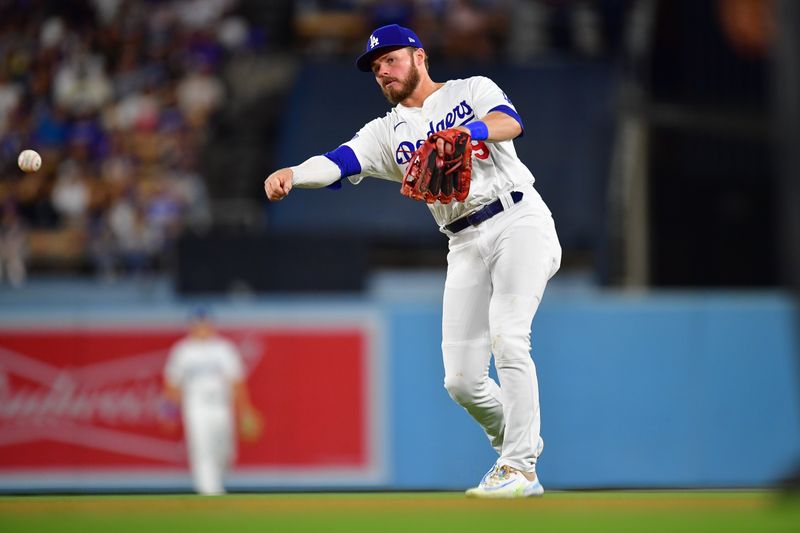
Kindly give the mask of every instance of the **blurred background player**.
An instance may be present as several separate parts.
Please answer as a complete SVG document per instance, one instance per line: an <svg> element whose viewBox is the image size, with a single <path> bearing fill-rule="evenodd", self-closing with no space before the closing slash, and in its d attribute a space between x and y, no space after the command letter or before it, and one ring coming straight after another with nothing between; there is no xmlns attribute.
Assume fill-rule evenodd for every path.
<svg viewBox="0 0 800 533"><path fill-rule="evenodd" d="M241 356L233 343L217 334L213 322L205 309L197 309L192 316L188 335L176 343L171 350L164 370L165 394L170 403L167 408L176 417L179 405L183 421L194 488L196 492L203 494L221 494L225 492L223 480L226 471L235 457L235 432L237 428L243 440L255 440L260 436L263 424L260 415L250 402Z"/></svg>

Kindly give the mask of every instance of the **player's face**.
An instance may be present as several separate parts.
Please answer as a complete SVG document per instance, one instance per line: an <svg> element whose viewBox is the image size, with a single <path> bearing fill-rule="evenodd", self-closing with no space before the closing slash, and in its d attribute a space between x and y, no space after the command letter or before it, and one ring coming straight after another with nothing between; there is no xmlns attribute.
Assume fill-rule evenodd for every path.
<svg viewBox="0 0 800 533"><path fill-rule="evenodd" d="M211 321L206 319L199 319L192 322L190 332L193 337L202 339L211 337L214 333L214 327Z"/></svg>
<svg viewBox="0 0 800 533"><path fill-rule="evenodd" d="M372 71L384 95L391 104L395 105L405 100L413 93L420 81L419 70L415 63L413 51L407 48L402 48L385 53L372 61Z"/></svg>

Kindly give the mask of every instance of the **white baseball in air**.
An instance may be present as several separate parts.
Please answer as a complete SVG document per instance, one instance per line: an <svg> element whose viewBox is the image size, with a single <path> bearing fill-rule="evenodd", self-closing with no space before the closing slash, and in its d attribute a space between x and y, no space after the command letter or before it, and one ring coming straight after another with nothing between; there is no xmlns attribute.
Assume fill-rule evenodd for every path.
<svg viewBox="0 0 800 533"><path fill-rule="evenodd" d="M25 172L35 172L40 169L42 162L41 156L35 150L27 149L20 153L18 160L18 167Z"/></svg>

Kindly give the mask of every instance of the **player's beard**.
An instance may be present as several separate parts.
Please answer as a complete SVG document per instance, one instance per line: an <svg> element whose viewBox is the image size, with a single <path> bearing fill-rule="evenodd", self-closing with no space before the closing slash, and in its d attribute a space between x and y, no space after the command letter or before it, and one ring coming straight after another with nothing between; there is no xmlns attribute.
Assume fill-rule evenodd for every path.
<svg viewBox="0 0 800 533"><path fill-rule="evenodd" d="M396 105L409 97L414 92L420 81L420 77L418 69L412 61L408 76L403 80L396 79L395 81L401 86L399 88L382 86L381 87L383 94L392 105Z"/></svg>

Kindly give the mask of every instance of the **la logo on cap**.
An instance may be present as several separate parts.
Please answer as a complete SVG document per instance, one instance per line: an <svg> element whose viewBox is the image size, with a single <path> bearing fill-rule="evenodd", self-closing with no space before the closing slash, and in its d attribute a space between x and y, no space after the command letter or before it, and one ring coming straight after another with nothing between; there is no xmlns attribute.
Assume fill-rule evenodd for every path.
<svg viewBox="0 0 800 533"><path fill-rule="evenodd" d="M379 40L375 35L371 35L370 38L370 50L379 44Z"/></svg>

